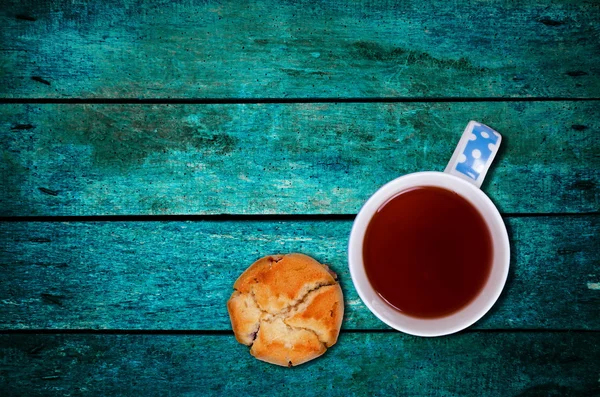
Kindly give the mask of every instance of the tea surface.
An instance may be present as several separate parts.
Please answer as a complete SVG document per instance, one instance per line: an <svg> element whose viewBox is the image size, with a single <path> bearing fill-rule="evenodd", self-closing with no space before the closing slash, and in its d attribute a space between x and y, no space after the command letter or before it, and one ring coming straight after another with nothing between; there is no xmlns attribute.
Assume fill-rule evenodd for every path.
<svg viewBox="0 0 600 397"><path fill-rule="evenodd" d="M437 318L453 314L467 305L480 293L490 274L493 258L493 246L490 232L484 219L477 209L465 199L456 193L442 188L425 186L413 188L400 193L382 205L371 220L366 231L363 247L363 256L366 272L370 283L382 298L392 306L407 315L422 318Z"/></svg>

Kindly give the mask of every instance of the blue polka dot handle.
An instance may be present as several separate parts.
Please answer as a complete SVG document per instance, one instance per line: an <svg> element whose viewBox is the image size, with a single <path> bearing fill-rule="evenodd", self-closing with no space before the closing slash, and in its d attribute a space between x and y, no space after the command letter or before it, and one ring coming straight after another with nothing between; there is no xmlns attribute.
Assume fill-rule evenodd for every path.
<svg viewBox="0 0 600 397"><path fill-rule="evenodd" d="M457 146L445 171L468 181L479 187L480 187L491 164L499 149L502 138L500 134L491 128L485 125L475 121L470 121L465 130Z"/></svg>

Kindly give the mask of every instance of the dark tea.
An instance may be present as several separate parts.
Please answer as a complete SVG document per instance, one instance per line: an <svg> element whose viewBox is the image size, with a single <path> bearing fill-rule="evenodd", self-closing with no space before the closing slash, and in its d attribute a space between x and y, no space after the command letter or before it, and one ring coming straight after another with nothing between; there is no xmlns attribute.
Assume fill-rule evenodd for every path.
<svg viewBox="0 0 600 397"><path fill-rule="evenodd" d="M396 195L381 206L370 221L365 234L363 246L363 260L369 282L379 295L394 308L407 315L419 318L437 318L451 315L468 305L482 290L490 274L493 260L493 248L491 234L483 217L473 205L456 193L442 188L425 186L412 188Z"/></svg>

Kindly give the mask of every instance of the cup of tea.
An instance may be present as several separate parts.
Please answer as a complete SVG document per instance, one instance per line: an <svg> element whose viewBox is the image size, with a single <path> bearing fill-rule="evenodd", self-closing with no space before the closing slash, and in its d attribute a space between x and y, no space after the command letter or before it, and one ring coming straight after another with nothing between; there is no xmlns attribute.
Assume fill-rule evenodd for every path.
<svg viewBox="0 0 600 397"><path fill-rule="evenodd" d="M507 279L510 257L508 234L499 211L480 187L501 143L502 136L492 128L472 120L466 128L444 172L420 172L404 175L387 183L368 199L355 219L349 241L349 269L354 286L365 305L383 322L400 331L413 335L430 337L451 334L467 328L486 314L498 299Z"/></svg>

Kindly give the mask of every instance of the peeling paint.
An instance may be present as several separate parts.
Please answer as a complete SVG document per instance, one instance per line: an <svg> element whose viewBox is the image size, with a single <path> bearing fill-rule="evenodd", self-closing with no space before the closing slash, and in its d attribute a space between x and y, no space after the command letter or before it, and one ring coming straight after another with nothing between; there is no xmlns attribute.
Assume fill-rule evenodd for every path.
<svg viewBox="0 0 600 397"><path fill-rule="evenodd" d="M346 305L350 306L359 305L361 304L361 300L359 299L352 299L354 300L350 300L346 301Z"/></svg>

